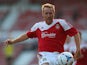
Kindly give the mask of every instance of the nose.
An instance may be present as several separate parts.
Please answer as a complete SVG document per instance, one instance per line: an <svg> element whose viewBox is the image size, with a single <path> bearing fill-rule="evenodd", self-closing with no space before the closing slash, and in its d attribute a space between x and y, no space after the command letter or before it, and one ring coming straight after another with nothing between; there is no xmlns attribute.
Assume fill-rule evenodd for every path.
<svg viewBox="0 0 87 65"><path fill-rule="evenodd" d="M51 16L48 12L47 16L50 17Z"/></svg>

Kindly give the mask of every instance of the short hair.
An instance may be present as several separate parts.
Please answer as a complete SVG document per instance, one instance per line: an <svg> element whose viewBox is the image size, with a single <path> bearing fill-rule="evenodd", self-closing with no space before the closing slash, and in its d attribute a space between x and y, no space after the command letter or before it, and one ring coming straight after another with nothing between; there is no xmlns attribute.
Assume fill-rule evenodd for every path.
<svg viewBox="0 0 87 65"><path fill-rule="evenodd" d="M52 8L53 8L53 9L55 13L55 5L49 3L43 4L42 7L42 12L45 7Z"/></svg>

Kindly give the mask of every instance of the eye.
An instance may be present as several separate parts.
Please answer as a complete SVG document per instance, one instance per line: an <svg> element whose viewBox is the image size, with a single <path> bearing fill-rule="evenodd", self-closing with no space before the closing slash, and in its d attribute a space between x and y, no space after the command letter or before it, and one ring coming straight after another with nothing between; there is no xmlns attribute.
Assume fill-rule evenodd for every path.
<svg viewBox="0 0 87 65"><path fill-rule="evenodd" d="M52 12L49 12L49 14L52 14Z"/></svg>
<svg viewBox="0 0 87 65"><path fill-rule="evenodd" d="M44 13L47 15L48 13L49 12Z"/></svg>

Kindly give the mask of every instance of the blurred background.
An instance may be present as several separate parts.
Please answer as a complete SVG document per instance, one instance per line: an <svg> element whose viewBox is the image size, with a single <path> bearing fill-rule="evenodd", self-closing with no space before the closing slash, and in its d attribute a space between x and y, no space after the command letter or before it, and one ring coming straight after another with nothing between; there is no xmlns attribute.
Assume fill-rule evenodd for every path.
<svg viewBox="0 0 87 65"><path fill-rule="evenodd" d="M51 3L55 5L56 7L56 14L55 18L63 18L67 20L69 22L81 32L82 36L82 40L86 43L87 43L87 0L0 0L0 65L38 65L38 61L36 56L37 52L37 46L38 42L37 39L29 39L25 41L14 45L10 45L7 47L3 46L4 41L9 38L11 38L9 39L15 38L22 34L26 32L31 28L34 23L44 20L43 19L41 15L41 5L48 2L49 3Z"/></svg>

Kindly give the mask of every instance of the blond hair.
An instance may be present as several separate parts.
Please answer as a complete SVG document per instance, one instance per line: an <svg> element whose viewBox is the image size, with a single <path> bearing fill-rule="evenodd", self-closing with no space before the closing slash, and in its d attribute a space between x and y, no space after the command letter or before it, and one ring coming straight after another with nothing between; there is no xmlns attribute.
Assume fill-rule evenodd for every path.
<svg viewBox="0 0 87 65"><path fill-rule="evenodd" d="M54 11L55 13L55 6L53 4L48 3L44 4L42 6L42 12L45 7L52 8Z"/></svg>

